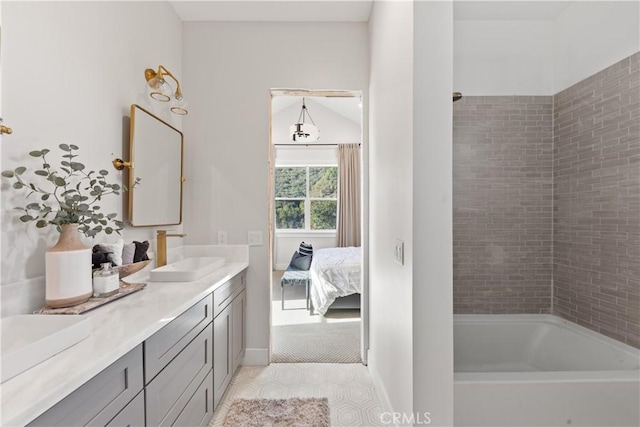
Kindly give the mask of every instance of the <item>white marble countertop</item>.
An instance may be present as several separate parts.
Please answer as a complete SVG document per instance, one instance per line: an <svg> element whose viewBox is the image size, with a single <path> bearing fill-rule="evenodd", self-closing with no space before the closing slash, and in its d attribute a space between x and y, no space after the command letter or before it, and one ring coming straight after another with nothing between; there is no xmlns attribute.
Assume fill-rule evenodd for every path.
<svg viewBox="0 0 640 427"><path fill-rule="evenodd" d="M92 331L89 337L62 352L0 385L1 403L1 426L25 425L36 418L129 351L145 340L225 282L248 267L248 261L239 261L233 258L221 268L196 281L190 282L149 282L143 290L110 303L82 315L91 319ZM145 278L144 273L136 280L124 279L132 283Z"/></svg>

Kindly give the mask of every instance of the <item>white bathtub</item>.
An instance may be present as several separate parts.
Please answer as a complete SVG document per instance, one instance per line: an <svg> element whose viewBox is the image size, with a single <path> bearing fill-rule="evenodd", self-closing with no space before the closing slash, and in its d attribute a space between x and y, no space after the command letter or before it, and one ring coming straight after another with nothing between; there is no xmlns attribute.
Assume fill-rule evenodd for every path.
<svg viewBox="0 0 640 427"><path fill-rule="evenodd" d="M637 426L640 422L640 373L639 350L557 317L549 315L455 315L454 320L454 418L456 426Z"/></svg>

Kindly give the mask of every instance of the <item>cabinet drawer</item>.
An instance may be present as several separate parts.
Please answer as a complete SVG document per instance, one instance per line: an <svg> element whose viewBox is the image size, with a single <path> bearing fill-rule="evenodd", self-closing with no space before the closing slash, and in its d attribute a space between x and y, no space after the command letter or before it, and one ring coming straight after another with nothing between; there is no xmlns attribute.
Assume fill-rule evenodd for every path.
<svg viewBox="0 0 640 427"><path fill-rule="evenodd" d="M213 374L211 370L199 387L191 398L182 412L175 422L174 426L207 426L213 415L213 392L212 394Z"/></svg>
<svg viewBox="0 0 640 427"><path fill-rule="evenodd" d="M184 348L212 321L212 296L208 295L175 319L165 326L144 342L145 349L144 353L145 367L145 384L147 384Z"/></svg>
<svg viewBox="0 0 640 427"><path fill-rule="evenodd" d="M244 272L237 275L214 291L213 295L214 313L214 318L232 301L235 296L241 292L241 290L245 288L245 274Z"/></svg>
<svg viewBox="0 0 640 427"><path fill-rule="evenodd" d="M142 344L138 346L112 364L28 425L31 426L75 426L96 425L104 426L118 414L142 389L143 385L142 360Z"/></svg>
<svg viewBox="0 0 640 427"><path fill-rule="evenodd" d="M120 427L124 426L129 427L137 427L145 425L144 392L140 392L121 412L106 425L106 427Z"/></svg>
<svg viewBox="0 0 640 427"><path fill-rule="evenodd" d="M153 426L166 425L173 425L180 413L202 381L212 369L212 340L213 336L211 323L187 346L187 347L176 356L170 364L146 386L146 423Z"/></svg>
<svg viewBox="0 0 640 427"><path fill-rule="evenodd" d="M213 334L214 344L213 342L214 360L214 379L213 383L214 389L214 408L217 407L230 381L233 374L230 347L232 339L232 305L228 305L213 321Z"/></svg>
<svg viewBox="0 0 640 427"><path fill-rule="evenodd" d="M230 346L232 353L232 374L234 374L242 362L245 356L246 342L245 332L246 304L246 290L242 290L240 294L234 298L232 305L232 334Z"/></svg>

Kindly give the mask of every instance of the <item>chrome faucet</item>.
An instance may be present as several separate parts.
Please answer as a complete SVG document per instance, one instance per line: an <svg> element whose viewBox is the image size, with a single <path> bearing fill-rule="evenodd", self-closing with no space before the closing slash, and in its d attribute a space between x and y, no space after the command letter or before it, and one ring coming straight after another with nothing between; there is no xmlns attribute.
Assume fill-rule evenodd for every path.
<svg viewBox="0 0 640 427"><path fill-rule="evenodd" d="M157 230L157 240L156 263L156 267L161 267L167 264L167 250L166 237L186 237L186 234L167 234L167 230Z"/></svg>

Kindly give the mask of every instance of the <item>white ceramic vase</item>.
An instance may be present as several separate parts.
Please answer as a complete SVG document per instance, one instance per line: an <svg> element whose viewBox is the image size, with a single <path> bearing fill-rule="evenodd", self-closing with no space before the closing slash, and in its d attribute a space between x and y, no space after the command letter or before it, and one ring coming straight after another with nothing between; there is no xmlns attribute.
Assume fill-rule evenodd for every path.
<svg viewBox="0 0 640 427"><path fill-rule="evenodd" d="M92 282L92 251L81 242L77 224L63 224L58 242L46 252L46 286L45 293L47 305L54 308L66 307L75 305L87 301L93 294Z"/></svg>

